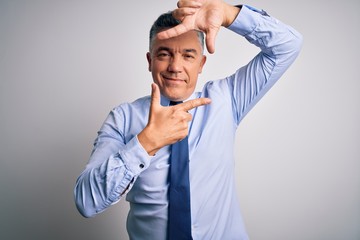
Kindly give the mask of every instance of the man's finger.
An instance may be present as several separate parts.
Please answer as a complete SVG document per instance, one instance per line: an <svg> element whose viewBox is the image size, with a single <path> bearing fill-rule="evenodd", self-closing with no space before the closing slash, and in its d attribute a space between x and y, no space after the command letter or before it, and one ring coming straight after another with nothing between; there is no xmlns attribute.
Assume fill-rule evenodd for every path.
<svg viewBox="0 0 360 240"><path fill-rule="evenodd" d="M154 83L152 83L151 88L152 86L151 99L151 103L150 108L153 109L155 107L160 105L160 91L158 85Z"/></svg>
<svg viewBox="0 0 360 240"><path fill-rule="evenodd" d="M218 31L219 30L211 30L207 33L206 34L206 46L209 53L212 54L215 52L215 41Z"/></svg>
<svg viewBox="0 0 360 240"><path fill-rule="evenodd" d="M188 31L188 29L185 25L185 24L182 23L174 27L164 31L158 33L157 36L160 40L167 39L178 36Z"/></svg>
<svg viewBox="0 0 360 240"><path fill-rule="evenodd" d="M176 107L180 109L183 109L184 111L188 111L194 108L201 106L206 105L210 103L211 103L211 99L207 98L199 98L191 100L190 100L181 104L177 105Z"/></svg>
<svg viewBox="0 0 360 240"><path fill-rule="evenodd" d="M182 9L177 9L172 12L172 14L174 18L179 20L179 21L183 20L186 16L189 16L195 14L197 10L193 8L180 8Z"/></svg>
<svg viewBox="0 0 360 240"><path fill-rule="evenodd" d="M182 0L177 2L177 7L180 8L188 7L195 8L199 8L203 5L202 1L198 0Z"/></svg>

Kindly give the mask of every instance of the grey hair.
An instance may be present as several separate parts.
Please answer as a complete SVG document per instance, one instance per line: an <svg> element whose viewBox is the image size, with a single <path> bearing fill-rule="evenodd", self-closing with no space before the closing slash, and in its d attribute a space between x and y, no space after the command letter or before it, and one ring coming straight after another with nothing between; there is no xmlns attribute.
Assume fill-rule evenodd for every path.
<svg viewBox="0 0 360 240"><path fill-rule="evenodd" d="M168 12L159 16L155 22L153 24L150 30L149 39L149 49L151 52L153 41L153 40L156 34L165 29L174 27L180 24L182 22L172 17L172 12ZM201 46L203 51L204 49L204 33L200 31L197 31L198 38Z"/></svg>

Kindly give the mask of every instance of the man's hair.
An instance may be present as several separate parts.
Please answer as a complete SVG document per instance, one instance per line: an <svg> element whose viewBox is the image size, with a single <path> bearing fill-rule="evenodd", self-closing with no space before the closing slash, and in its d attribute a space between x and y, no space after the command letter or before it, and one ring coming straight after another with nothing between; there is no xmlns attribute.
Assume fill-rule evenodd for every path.
<svg viewBox="0 0 360 240"><path fill-rule="evenodd" d="M153 40L156 34L165 29L174 27L180 24L181 22L173 17L171 12L167 12L159 16L155 22L153 24L150 30L149 39L149 48L151 52ZM200 31L196 31L198 36L199 41L203 51L204 48L204 33Z"/></svg>

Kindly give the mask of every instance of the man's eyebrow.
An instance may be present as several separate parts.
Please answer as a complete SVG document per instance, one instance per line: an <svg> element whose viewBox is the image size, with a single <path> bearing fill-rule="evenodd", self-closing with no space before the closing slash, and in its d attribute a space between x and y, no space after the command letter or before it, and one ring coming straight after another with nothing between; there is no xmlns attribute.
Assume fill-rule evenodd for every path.
<svg viewBox="0 0 360 240"><path fill-rule="evenodd" d="M197 54L198 53L196 49L191 49L193 48L189 49L184 49L184 52Z"/></svg>
<svg viewBox="0 0 360 240"><path fill-rule="evenodd" d="M171 52L174 50L170 49L172 48L166 47L161 46L157 48L156 51L157 52L164 51ZM196 49L190 48L188 49L184 49L183 52L188 53L192 53L196 54L198 53Z"/></svg>
<svg viewBox="0 0 360 240"><path fill-rule="evenodd" d="M163 47L161 46L157 48L156 51L157 52L164 51L171 52L171 49L167 47Z"/></svg>

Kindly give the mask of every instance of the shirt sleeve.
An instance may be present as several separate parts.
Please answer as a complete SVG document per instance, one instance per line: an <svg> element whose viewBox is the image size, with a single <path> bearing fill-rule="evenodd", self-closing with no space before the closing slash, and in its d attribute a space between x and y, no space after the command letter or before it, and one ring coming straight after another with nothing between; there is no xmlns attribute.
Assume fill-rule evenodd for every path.
<svg viewBox="0 0 360 240"><path fill-rule="evenodd" d="M94 147L87 165L85 169L78 178L76 184L74 191L76 205L80 213L87 218L105 210L106 208L120 200L121 196L130 190L138 175L148 167L152 157L148 155L146 151L139 142L136 135L127 142L120 128L124 125L124 116L121 112L114 109L108 116L100 130L94 144Z"/></svg>
<svg viewBox="0 0 360 240"><path fill-rule="evenodd" d="M234 22L227 28L244 37L251 43L260 48L260 53L255 56L249 63L238 70L231 76L227 78L227 84L231 92L235 121L237 125L244 117L274 84L283 74L294 61L299 54L302 44L302 36L295 29L268 15L265 11L256 9L247 5L243 5L241 10Z"/></svg>

